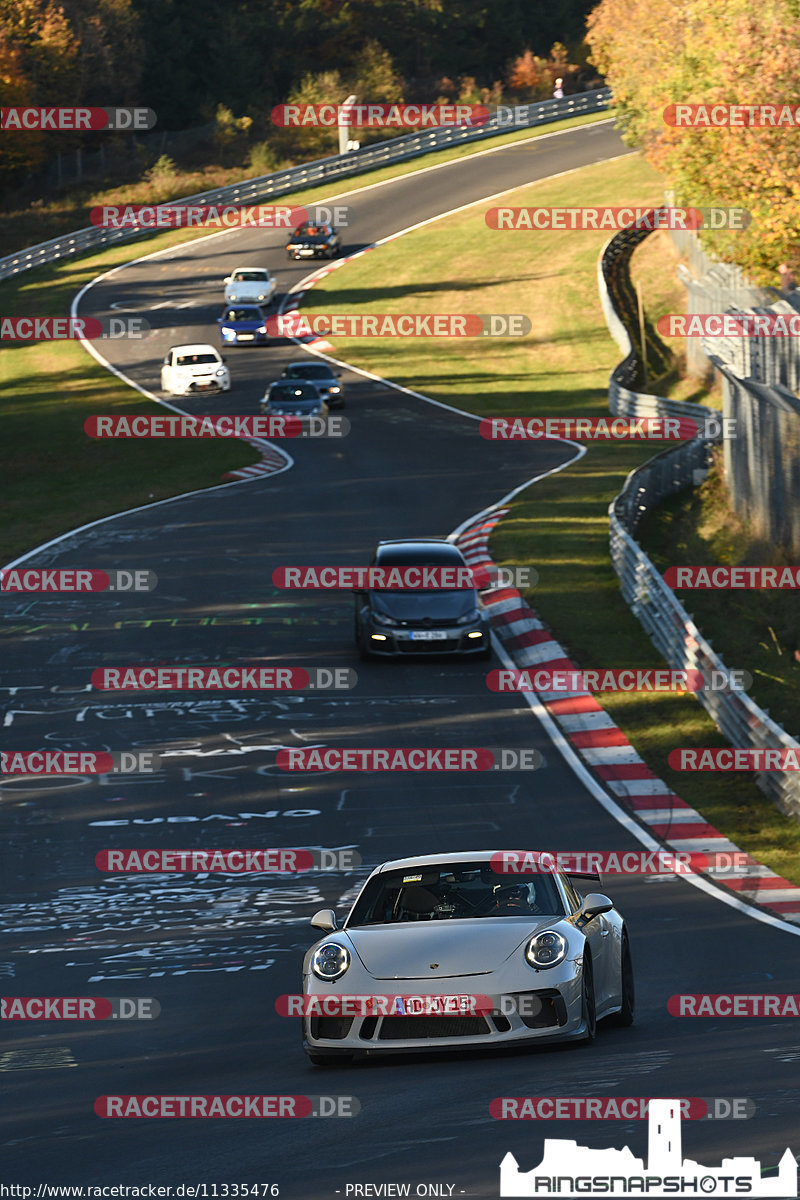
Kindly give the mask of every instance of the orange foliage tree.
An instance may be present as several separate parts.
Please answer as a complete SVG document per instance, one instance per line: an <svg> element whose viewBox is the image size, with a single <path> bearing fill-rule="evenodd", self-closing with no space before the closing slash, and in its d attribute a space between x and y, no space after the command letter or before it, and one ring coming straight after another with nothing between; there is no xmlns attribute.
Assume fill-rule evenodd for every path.
<svg viewBox="0 0 800 1200"><path fill-rule="evenodd" d="M587 37L593 61L612 88L622 135L627 144L639 147L673 187L676 204L691 206L733 206L748 209L752 220L744 232L702 232L705 248L725 261L737 261L755 281L774 283L778 263L786 261L800 270L800 127L781 127L675 128L664 122L665 107L675 103L797 106L800 95L800 7L795 0L713 0L664 0L660 5L631 4L629 0L602 0L589 16Z"/></svg>

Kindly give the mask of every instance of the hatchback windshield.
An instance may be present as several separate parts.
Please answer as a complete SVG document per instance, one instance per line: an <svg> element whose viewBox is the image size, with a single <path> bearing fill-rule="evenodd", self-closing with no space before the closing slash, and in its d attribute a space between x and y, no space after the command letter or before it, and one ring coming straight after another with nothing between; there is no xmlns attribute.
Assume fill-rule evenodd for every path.
<svg viewBox="0 0 800 1200"><path fill-rule="evenodd" d="M489 862L465 862L438 866L400 869L380 873L368 883L346 923L346 927L409 922L477 918L564 916L565 910L554 877L546 873L513 878L495 871Z"/></svg>
<svg viewBox="0 0 800 1200"><path fill-rule="evenodd" d="M287 371L288 376L293 379L300 378L328 380L335 377L332 372L327 366L316 364L309 364L296 367L289 367Z"/></svg>
<svg viewBox="0 0 800 1200"><path fill-rule="evenodd" d="M200 353L196 354L176 356L176 365L181 366L190 366L200 364L208 364L220 362L217 356L211 353Z"/></svg>

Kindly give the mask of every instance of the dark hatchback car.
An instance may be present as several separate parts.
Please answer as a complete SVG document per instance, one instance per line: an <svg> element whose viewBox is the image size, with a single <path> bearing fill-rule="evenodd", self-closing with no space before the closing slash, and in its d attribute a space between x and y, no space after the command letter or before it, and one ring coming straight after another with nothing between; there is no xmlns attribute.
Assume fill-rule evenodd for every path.
<svg viewBox="0 0 800 1200"><path fill-rule="evenodd" d="M325 363L308 360L303 360L290 363L284 370L282 375L285 379L311 381L318 389L328 403L329 408L343 408L345 404L344 390L339 381L342 372L335 372Z"/></svg>
<svg viewBox="0 0 800 1200"><path fill-rule="evenodd" d="M293 232L288 241L286 247L287 257L291 260L306 258L333 258L341 252L341 243L336 229L327 223L313 224L306 222L297 227Z"/></svg>
<svg viewBox="0 0 800 1200"><path fill-rule="evenodd" d="M289 415L301 417L327 417L328 407L318 388L312 383L307 381L278 380L270 384L267 392L260 402L261 413L269 416L280 415Z"/></svg>
<svg viewBox="0 0 800 1200"><path fill-rule="evenodd" d="M479 606L477 589L473 588L420 590L376 589L358 590L355 594L355 638L361 658L427 654L464 655L489 659L491 652L489 617ZM439 539L417 539L385 541L378 544L370 565L384 568L422 566L463 569L467 566L461 551L452 543Z"/></svg>

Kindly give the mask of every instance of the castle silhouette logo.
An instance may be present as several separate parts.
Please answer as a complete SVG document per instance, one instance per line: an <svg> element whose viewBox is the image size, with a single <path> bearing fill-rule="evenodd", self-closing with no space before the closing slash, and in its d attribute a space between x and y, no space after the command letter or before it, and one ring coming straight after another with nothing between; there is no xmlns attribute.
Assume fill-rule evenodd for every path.
<svg viewBox="0 0 800 1200"><path fill-rule="evenodd" d="M675 1099L652 1099L649 1108L648 1167L626 1147L620 1150L582 1147L572 1140L545 1138L543 1158L539 1166L527 1172L521 1172L514 1156L507 1152L500 1166L500 1196L505 1198L556 1196L564 1198L602 1195L605 1200L620 1200L631 1196L664 1197L742 1196L776 1198L798 1197L798 1166L792 1153L787 1147L780 1161L777 1175L762 1178L760 1162L752 1157L725 1158L718 1168L707 1168L689 1159L682 1159L680 1102Z"/></svg>

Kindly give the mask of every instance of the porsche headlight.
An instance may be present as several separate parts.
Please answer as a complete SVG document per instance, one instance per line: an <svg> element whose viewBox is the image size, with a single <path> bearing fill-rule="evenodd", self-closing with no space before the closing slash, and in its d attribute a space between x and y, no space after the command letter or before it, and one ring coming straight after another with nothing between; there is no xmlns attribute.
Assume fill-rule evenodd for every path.
<svg viewBox="0 0 800 1200"><path fill-rule="evenodd" d="M351 957L349 951L344 947L334 942L326 942L315 950L311 962L311 969L318 978L325 981L331 981L340 978L349 968Z"/></svg>
<svg viewBox="0 0 800 1200"><path fill-rule="evenodd" d="M214 373L219 377L223 377L226 373L226 367L219 367Z"/></svg>
<svg viewBox="0 0 800 1200"><path fill-rule="evenodd" d="M538 969L549 968L560 964L566 956L568 947L566 939L560 934L553 930L545 930L532 937L525 948L525 957L529 965Z"/></svg>

